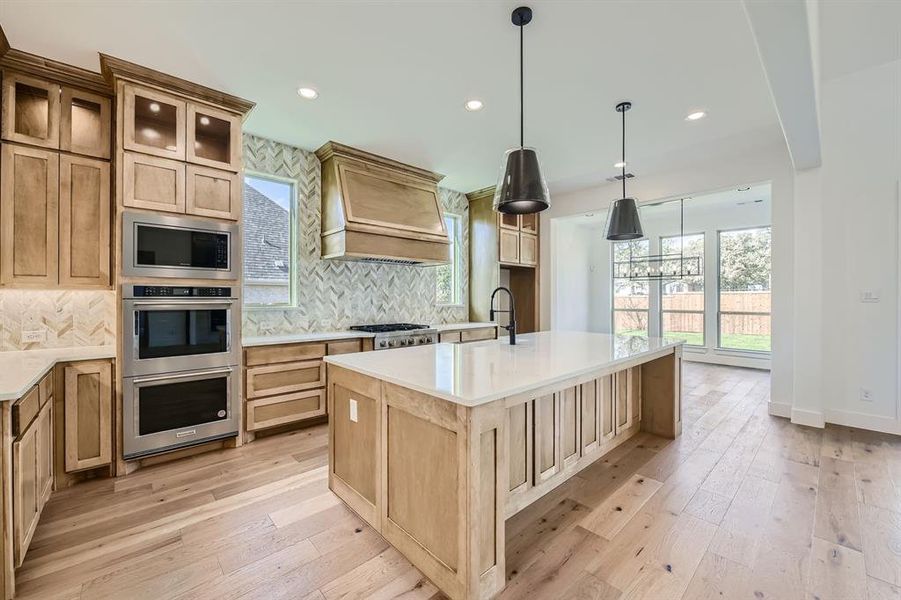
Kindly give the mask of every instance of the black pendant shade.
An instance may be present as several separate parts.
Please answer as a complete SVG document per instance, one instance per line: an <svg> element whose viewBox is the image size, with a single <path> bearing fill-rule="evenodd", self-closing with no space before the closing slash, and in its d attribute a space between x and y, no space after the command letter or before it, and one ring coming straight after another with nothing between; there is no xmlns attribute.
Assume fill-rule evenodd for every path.
<svg viewBox="0 0 901 600"><path fill-rule="evenodd" d="M494 211L510 214L530 214L540 212L548 208L550 204L550 198L546 182L541 172L538 156L535 148L524 147L524 122L523 75L524 71L523 54L523 27L532 20L532 10L528 7L519 7L513 11L511 17L512 23L520 29L520 147L509 150L505 153L505 161L498 180L493 201Z"/></svg>
<svg viewBox="0 0 901 600"><path fill-rule="evenodd" d="M609 215L606 235L606 239L612 241L622 241L642 238L644 234L642 228L639 217L637 205L634 198L623 198L615 201Z"/></svg>
<svg viewBox="0 0 901 600"><path fill-rule="evenodd" d="M622 115L622 172L621 176L623 197L615 201L609 212L605 234L606 239L610 241L621 241L638 239L644 237L637 206L636 199L626 196L626 178L625 141L625 114L632 106L630 102L620 102L614 109Z"/></svg>
<svg viewBox="0 0 901 600"><path fill-rule="evenodd" d="M540 212L548 208L550 203L547 185L541 173L537 152L532 148L520 148L507 151L505 165L498 181L494 197L494 207L496 211L509 214L528 214Z"/></svg>

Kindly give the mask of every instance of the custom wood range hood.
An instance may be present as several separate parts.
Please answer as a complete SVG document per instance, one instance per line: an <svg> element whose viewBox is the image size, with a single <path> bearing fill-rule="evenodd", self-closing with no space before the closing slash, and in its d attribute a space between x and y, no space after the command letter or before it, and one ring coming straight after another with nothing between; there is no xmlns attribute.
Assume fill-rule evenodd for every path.
<svg viewBox="0 0 901 600"><path fill-rule="evenodd" d="M321 162L322 182L321 243L322 258L409 265L433 265L449 263L449 241L437 188L441 175L333 142L328 142L315 152Z"/></svg>

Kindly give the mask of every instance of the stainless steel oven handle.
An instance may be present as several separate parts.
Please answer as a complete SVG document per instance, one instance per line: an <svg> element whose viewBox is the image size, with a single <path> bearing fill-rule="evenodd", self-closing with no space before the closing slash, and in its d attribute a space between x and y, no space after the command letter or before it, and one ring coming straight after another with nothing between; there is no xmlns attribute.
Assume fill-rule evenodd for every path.
<svg viewBox="0 0 901 600"><path fill-rule="evenodd" d="M147 377L135 378L132 380L134 384L139 384L151 382L178 379L203 377L207 375L226 374L232 373L235 371L230 367L211 370L206 370L202 372L192 372L177 374L170 374Z"/></svg>
<svg viewBox="0 0 901 600"><path fill-rule="evenodd" d="M169 299L162 299L154 301L142 301L138 300L128 301L133 306L162 306L166 305L193 306L198 306L202 305L209 306L214 306L231 307L235 304L236 300L219 301L197 300Z"/></svg>

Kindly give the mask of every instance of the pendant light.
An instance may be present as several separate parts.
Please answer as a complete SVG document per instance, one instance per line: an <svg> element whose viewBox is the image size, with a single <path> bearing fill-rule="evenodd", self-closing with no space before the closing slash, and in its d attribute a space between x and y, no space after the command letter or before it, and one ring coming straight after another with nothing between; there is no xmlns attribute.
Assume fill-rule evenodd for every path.
<svg viewBox="0 0 901 600"><path fill-rule="evenodd" d="M615 201L609 213L606 232L606 239L612 241L620 241L638 239L643 237L643 232L640 221L636 200L630 197L626 197L626 169L625 146L625 114L631 107L631 102L623 102L616 105L615 110L622 114L622 175L623 197Z"/></svg>
<svg viewBox="0 0 901 600"><path fill-rule="evenodd" d="M528 214L540 212L548 208L550 204L548 188L540 169L539 159L535 149L524 146L524 115L523 81L524 77L523 44L523 27L532 20L532 10L528 7L519 7L514 10L511 17L512 23L520 28L520 147L508 150L505 154L505 161L498 180L493 201L494 211L510 214Z"/></svg>

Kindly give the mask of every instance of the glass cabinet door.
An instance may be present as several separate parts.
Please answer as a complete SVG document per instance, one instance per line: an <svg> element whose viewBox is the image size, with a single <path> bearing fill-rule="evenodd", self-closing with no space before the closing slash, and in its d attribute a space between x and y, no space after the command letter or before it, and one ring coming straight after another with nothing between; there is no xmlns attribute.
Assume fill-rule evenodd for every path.
<svg viewBox="0 0 901 600"><path fill-rule="evenodd" d="M186 103L178 98L157 91L126 84L125 89L124 144L126 149L162 157L180 160L185 160L185 123Z"/></svg>
<svg viewBox="0 0 901 600"><path fill-rule="evenodd" d="M240 137L241 125L240 116L200 104L189 103L187 107L187 160L194 163L207 166L235 171L240 169L240 161L241 141Z"/></svg>
<svg viewBox="0 0 901 600"><path fill-rule="evenodd" d="M3 79L2 118L2 139L56 150L59 146L60 86L28 76L7 72Z"/></svg>
<svg viewBox="0 0 901 600"><path fill-rule="evenodd" d="M506 229L519 230L519 215L513 214L502 213L498 213L499 222L499 226Z"/></svg>
<svg viewBox="0 0 901 600"><path fill-rule="evenodd" d="M538 221L539 217L538 213L533 213L531 214L526 214L520 215L520 227L522 231L529 233L537 233L538 229Z"/></svg>
<svg viewBox="0 0 901 600"><path fill-rule="evenodd" d="M111 103L109 98L95 94L63 87L61 100L60 149L79 154L106 159L110 158L110 143Z"/></svg>

